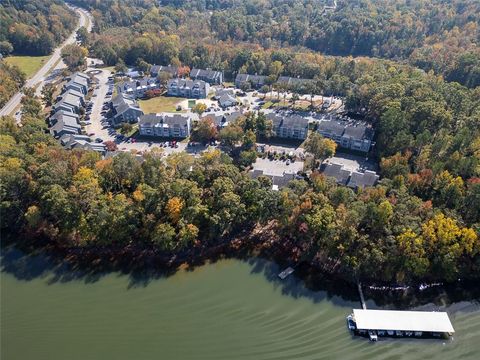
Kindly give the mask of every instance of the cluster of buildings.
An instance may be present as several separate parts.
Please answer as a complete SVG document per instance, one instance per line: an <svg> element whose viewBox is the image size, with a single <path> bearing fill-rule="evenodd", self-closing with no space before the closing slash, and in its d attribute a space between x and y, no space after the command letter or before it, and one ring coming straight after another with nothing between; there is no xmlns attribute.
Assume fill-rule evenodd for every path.
<svg viewBox="0 0 480 360"><path fill-rule="evenodd" d="M335 179L337 183L351 188L356 189L374 186L377 182L379 180L379 176L373 171L367 170L363 172L355 171L351 171L345 168L343 165L334 163L326 163L322 165L322 170L324 175Z"/></svg>
<svg viewBox="0 0 480 360"><path fill-rule="evenodd" d="M308 136L308 132L309 122L306 118L299 115L294 114L280 113L270 113L266 115L267 119L272 121L273 126L273 130L274 136L282 138L290 139L305 140Z"/></svg>
<svg viewBox="0 0 480 360"><path fill-rule="evenodd" d="M342 119L334 117L331 117L318 123L318 131L323 137L328 138L334 141L343 148L366 153L368 153L373 143L374 129L365 123L351 119Z"/></svg>
<svg viewBox="0 0 480 360"><path fill-rule="evenodd" d="M136 99L145 97L147 92L147 91L151 91L160 90L161 86L159 82L156 78L148 77L130 81L126 81L121 83L117 85L117 93L125 94L132 97Z"/></svg>
<svg viewBox="0 0 480 360"><path fill-rule="evenodd" d="M146 114L139 117L139 133L143 136L161 137L178 138L185 138L190 136L194 122L204 120L208 118L213 120L218 129L221 129L237 119L238 117L242 115L239 111L227 114L219 115L207 115L200 119L197 114L191 113L168 113Z"/></svg>
<svg viewBox="0 0 480 360"><path fill-rule="evenodd" d="M139 121L139 131L140 135L145 136L180 138L186 138L191 134L192 121L198 120L198 116L195 114L169 113L158 113L156 114L148 114L140 116Z"/></svg>
<svg viewBox="0 0 480 360"><path fill-rule="evenodd" d="M50 133L56 138L60 140L61 144L66 148L71 149L77 148L94 150L105 154L105 145L93 142L91 138L83 134L81 119L81 113L86 104L86 99L92 80L87 74L77 72L72 75L62 89L62 93L57 98L52 107L51 115L48 120Z"/></svg>
<svg viewBox="0 0 480 360"><path fill-rule="evenodd" d="M176 78L168 80L167 85L167 94L170 96L202 99L207 98L210 90L210 84L202 80L195 80Z"/></svg>
<svg viewBox="0 0 480 360"><path fill-rule="evenodd" d="M110 117L112 125L116 127L124 123L136 123L140 117L144 114L140 108L136 100L131 96L124 93L119 93L114 97L110 103L111 116Z"/></svg>

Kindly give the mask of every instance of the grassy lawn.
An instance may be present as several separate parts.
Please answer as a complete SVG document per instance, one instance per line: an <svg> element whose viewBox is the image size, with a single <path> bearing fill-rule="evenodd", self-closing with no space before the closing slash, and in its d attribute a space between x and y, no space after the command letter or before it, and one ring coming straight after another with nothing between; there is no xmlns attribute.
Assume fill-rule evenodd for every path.
<svg viewBox="0 0 480 360"><path fill-rule="evenodd" d="M33 75L47 62L51 55L46 56L9 56L5 58L6 62L11 65L15 65L25 74L28 79Z"/></svg>
<svg viewBox="0 0 480 360"><path fill-rule="evenodd" d="M150 99L146 100L139 100L139 105L142 110L145 114L149 113L170 112L176 112L176 104L186 99L182 98L176 97L167 97L161 96Z"/></svg>

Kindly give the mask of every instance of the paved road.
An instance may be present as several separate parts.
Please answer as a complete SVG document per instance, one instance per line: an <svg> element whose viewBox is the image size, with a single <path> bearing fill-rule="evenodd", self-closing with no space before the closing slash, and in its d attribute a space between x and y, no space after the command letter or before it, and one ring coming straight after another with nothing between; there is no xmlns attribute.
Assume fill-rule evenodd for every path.
<svg viewBox="0 0 480 360"><path fill-rule="evenodd" d="M76 41L76 32L80 27L85 26L89 18L89 14L85 11L78 8L74 10L79 14L79 22L77 27L75 30L65 42L55 49L51 57L50 58L39 71L26 81L25 87L34 87L38 84L43 82L49 72L54 66L61 58L61 51L63 47ZM12 114L18 106L23 96L23 92L20 91L13 96L5 105L0 111L0 116ZM91 20L89 23L89 29L91 26ZM18 117L16 121L20 121Z"/></svg>

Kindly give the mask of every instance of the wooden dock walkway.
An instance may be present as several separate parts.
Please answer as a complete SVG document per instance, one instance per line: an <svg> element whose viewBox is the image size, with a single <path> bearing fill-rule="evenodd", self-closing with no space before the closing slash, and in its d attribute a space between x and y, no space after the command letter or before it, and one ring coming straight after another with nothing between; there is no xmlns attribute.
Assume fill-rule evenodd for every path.
<svg viewBox="0 0 480 360"><path fill-rule="evenodd" d="M363 292L361 285L361 284L359 281L357 284L360 297L361 304L363 309L365 310L367 309L366 304L364 297Z"/></svg>

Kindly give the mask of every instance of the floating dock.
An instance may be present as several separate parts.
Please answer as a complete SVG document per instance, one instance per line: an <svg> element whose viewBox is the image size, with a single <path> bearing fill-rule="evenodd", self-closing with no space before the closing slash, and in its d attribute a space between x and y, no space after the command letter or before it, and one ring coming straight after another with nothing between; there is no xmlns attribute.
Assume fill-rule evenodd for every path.
<svg viewBox="0 0 480 360"><path fill-rule="evenodd" d="M288 267L280 273L278 275L279 278L283 280L294 272L294 269L292 267Z"/></svg>
<svg viewBox="0 0 480 360"><path fill-rule="evenodd" d="M455 331L446 312L406 311L354 309L351 318L355 327L355 332L361 335L368 333L371 340L376 341L377 336L385 336L408 337L412 336L419 337L447 337L452 335Z"/></svg>

